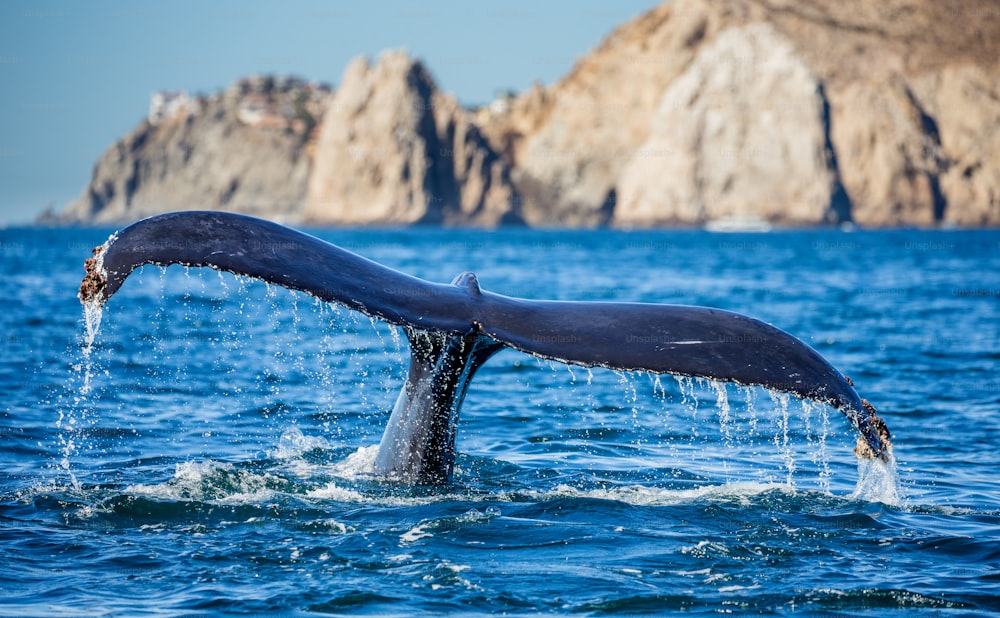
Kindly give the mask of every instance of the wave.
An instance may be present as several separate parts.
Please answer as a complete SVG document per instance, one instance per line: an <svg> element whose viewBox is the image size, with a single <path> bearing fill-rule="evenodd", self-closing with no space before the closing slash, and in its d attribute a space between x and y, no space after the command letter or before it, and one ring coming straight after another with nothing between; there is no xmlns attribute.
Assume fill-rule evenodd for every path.
<svg viewBox="0 0 1000 618"><path fill-rule="evenodd" d="M886 498L896 496L896 490L884 474L866 474L859 482L859 490L843 498L823 491L800 489L787 483L751 481L693 485L688 480L683 487L658 485L654 483L608 483L586 478L555 479L547 486L534 477L496 489L474 482L436 487L404 487L376 480L371 474L377 446L362 447L333 463L312 463L303 458L303 454L326 446L323 442L306 439L297 442L294 437L282 441L268 460L238 463L209 460L176 462L172 475L164 481L132 483L117 489L107 486L61 488L51 485L38 487L38 494L71 493L78 503L77 515L83 520L121 499L141 499L158 502L194 503L223 507L258 507L279 504L322 508L324 503L345 503L386 507L411 507L453 502L472 503L520 503L562 500L612 502L641 507L720 503L751 507L760 502L779 502L786 500L822 506L877 503L893 506Z"/></svg>

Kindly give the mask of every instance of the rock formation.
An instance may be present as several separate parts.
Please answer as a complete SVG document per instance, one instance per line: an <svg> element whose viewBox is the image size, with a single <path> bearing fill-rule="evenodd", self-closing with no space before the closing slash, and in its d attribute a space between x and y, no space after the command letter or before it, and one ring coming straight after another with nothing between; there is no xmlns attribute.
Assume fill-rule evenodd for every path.
<svg viewBox="0 0 1000 618"><path fill-rule="evenodd" d="M1000 226L1000 7L990 0L885 0L874 4L858 0L671 0L618 28L561 79L470 113L437 87L424 65L400 52L386 53L372 64L362 58L350 64L336 93L305 99L317 113L306 116L320 122L313 159L301 118L285 93L246 92L195 102L164 98L158 113L104 154L83 197L62 216L65 221L116 222L176 208L218 208L335 225L494 225L521 222L536 226L616 226L699 225L727 217L748 216L786 225L819 225L851 220L863 226Z"/></svg>
<svg viewBox="0 0 1000 618"><path fill-rule="evenodd" d="M788 224L819 224L849 219L868 226L956 224L966 226L1000 225L1000 8L985 0L967 0L947 4L918 0L892 0L880 3L777 0L673 0L618 28L602 45L582 59L567 77L544 91L524 95L504 114L489 118L484 132L510 152L527 222L536 224L643 226L669 224L700 224L715 218L744 214Z"/></svg>
<svg viewBox="0 0 1000 618"><path fill-rule="evenodd" d="M204 100L193 99L180 106L168 105L166 116L155 103L148 120L111 147L96 163L91 182L82 196L59 217L62 222L123 223L164 211L198 209L217 209L297 221L310 172L311 159L307 151L308 138L329 93L326 89L288 78L254 77L237 82L227 91Z"/></svg>
<svg viewBox="0 0 1000 618"><path fill-rule="evenodd" d="M989 0L956 0L945 4L923 0L887 0L880 3L759 1L754 20L769 20L791 41L823 82L830 109L831 140L854 221L866 226L884 226L949 224L971 226L1000 224L1000 38L1000 6Z"/></svg>
<svg viewBox="0 0 1000 618"><path fill-rule="evenodd" d="M829 152L825 102L821 84L789 42L766 23L754 23L727 29L702 48L686 70L672 82L660 100L647 141L635 151L618 178L619 201L614 214L614 223L629 226L692 224L735 217L753 217L790 224L813 224L846 218L848 213L835 211L836 194L842 190Z"/></svg>
<svg viewBox="0 0 1000 618"><path fill-rule="evenodd" d="M555 226L595 226L608 223L613 218L619 177L622 170L648 137L651 118L666 87L684 70L704 37L715 28L710 11L695 11L687 5L680 11L673 1L660 6L617 29L598 48L583 57L566 77L543 92L531 91L510 106L510 112L487 119L487 133L496 141L505 139L513 143L506 148L513 155L515 184L521 193L524 218L530 225Z"/></svg>
<svg viewBox="0 0 1000 618"><path fill-rule="evenodd" d="M451 96L440 93L426 68L402 52L384 53L373 67L364 57L350 64L325 116L316 149L315 170L310 180L303 216L307 222L319 224L355 225L435 223L491 226L519 221L507 164L493 151L470 117Z"/></svg>

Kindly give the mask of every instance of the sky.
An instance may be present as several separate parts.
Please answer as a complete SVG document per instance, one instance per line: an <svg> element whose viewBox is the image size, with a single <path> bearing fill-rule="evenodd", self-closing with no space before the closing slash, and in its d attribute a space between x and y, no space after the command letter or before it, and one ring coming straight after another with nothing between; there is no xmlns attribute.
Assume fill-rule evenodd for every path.
<svg viewBox="0 0 1000 618"><path fill-rule="evenodd" d="M4 0L0 5L0 225L28 224L49 205L60 211L84 190L98 156L143 120L152 93L163 89L208 94L253 73L293 74L336 86L349 60L362 54L373 58L384 49L404 49L426 63L441 89L453 93L465 105L489 103L501 89L526 90L533 82L554 83L617 26L658 4L657 0L506 0L502 2L462 2L457 0L283 1L242 0L157 2L145 1L36 1Z"/></svg>

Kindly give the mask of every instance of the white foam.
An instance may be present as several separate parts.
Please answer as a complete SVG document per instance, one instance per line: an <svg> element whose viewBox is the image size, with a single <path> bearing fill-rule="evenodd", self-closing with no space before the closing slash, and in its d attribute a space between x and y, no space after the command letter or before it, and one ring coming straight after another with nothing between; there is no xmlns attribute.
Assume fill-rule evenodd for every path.
<svg viewBox="0 0 1000 618"><path fill-rule="evenodd" d="M375 466L375 460L378 450L378 444L361 447L342 461L337 463L332 466L330 471L338 477L348 480L352 480L364 477L369 477L374 474Z"/></svg>
<svg viewBox="0 0 1000 618"><path fill-rule="evenodd" d="M345 534L349 532L354 532L355 528L330 518L315 523L327 532L335 534ZM327 560L329 556L325 558L321 557L322 560Z"/></svg>
<svg viewBox="0 0 1000 618"><path fill-rule="evenodd" d="M344 486L336 481L331 481L320 487L304 493L306 498L316 500L329 500L341 502L357 503L396 507L423 506L440 502L497 499L496 497L480 496L472 496L464 494L452 493L417 496L395 495L366 495L356 490Z"/></svg>
<svg viewBox="0 0 1000 618"><path fill-rule="evenodd" d="M400 540L404 543L412 543L420 539L432 537L434 535L426 530L426 525L419 525L400 535Z"/></svg>
<svg viewBox="0 0 1000 618"><path fill-rule="evenodd" d="M331 500L341 502L376 502L378 501L367 497L355 490L343 487L334 482L330 482L322 487L308 491L306 494L306 498L321 500Z"/></svg>
<svg viewBox="0 0 1000 618"><path fill-rule="evenodd" d="M268 486L277 482L277 478L269 474L258 474L240 470L231 464L212 460L206 461L188 461L176 465L173 477L166 483L153 485L139 484L128 487L123 492L127 494L163 500L192 501L202 501L226 505L259 504L271 500L277 493Z"/></svg>
<svg viewBox="0 0 1000 618"><path fill-rule="evenodd" d="M892 506L901 506L896 458L890 455L888 462L884 462L880 459L858 458L858 479L856 487L850 498L870 502L879 502Z"/></svg>
<svg viewBox="0 0 1000 618"><path fill-rule="evenodd" d="M272 458L286 460L298 458L302 456L306 452L317 449L330 449L329 442L324 438L320 436L310 436L306 435L297 427L293 426L283 432L275 449L269 451L268 455Z"/></svg>
<svg viewBox="0 0 1000 618"><path fill-rule="evenodd" d="M613 500L637 506L655 506L680 504L703 498L721 499L738 498L745 500L765 492L776 490L794 492L794 488L786 484L778 483L741 482L721 485L711 485L688 489L671 489L642 486L619 486L607 488L580 489L566 484L559 485L552 490L540 492L530 491L525 494L540 500L559 498L585 498L601 500Z"/></svg>
<svg viewBox="0 0 1000 618"><path fill-rule="evenodd" d="M694 570L690 571L682 570L676 571L676 574L682 576L699 576L703 575L707 576L711 574L711 568L704 568L706 569Z"/></svg>

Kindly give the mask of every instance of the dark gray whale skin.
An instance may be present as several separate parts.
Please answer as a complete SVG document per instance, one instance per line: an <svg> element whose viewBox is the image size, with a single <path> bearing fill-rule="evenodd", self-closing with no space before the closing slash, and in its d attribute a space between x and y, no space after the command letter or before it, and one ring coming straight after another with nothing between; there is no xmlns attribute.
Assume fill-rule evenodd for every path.
<svg viewBox="0 0 1000 618"><path fill-rule="evenodd" d="M80 290L81 301L102 304L114 295L134 269L145 264L203 266L259 279L333 302L404 328L411 347L410 369L378 448L375 473L382 477L410 484L447 483L453 470L455 430L461 404L476 370L497 351L507 346L536 356L579 365L702 377L745 385L757 385L831 405L849 418L875 456L885 458L889 445L885 425L844 376L808 345L779 329L745 315L706 307L636 303L545 301L521 299L483 291L473 273L461 273L452 284L432 283L401 273L312 236L272 222L236 214L211 211L187 211L156 216L134 223L114 235L87 262L87 273Z"/></svg>

